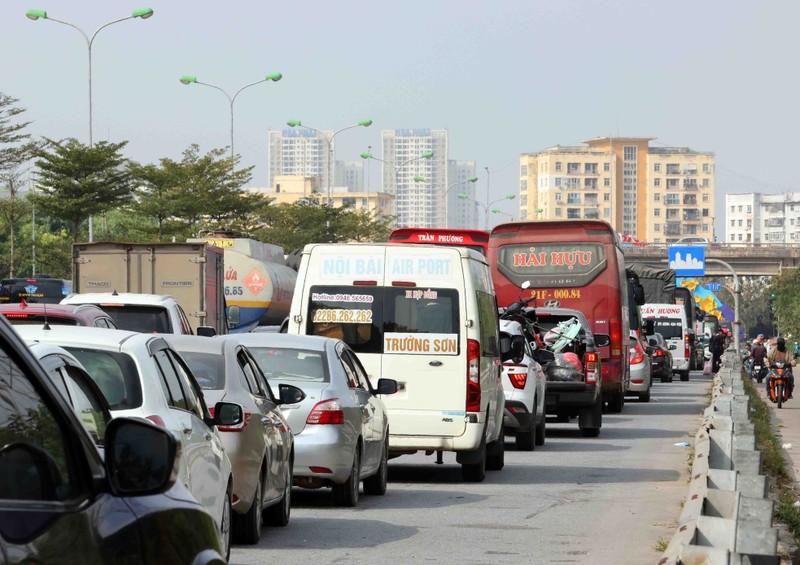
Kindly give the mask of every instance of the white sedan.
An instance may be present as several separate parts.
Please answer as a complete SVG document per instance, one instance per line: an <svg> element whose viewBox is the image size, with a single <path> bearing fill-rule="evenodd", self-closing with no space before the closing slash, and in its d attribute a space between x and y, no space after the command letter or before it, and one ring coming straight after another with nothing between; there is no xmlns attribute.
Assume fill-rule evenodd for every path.
<svg viewBox="0 0 800 565"><path fill-rule="evenodd" d="M240 405L222 402L215 405L215 419L210 416L199 387L181 357L158 335L100 328L57 326L45 331L37 326L18 326L17 331L27 343L38 342L59 345L71 353L83 366L95 382L107 401L113 417L134 417L145 418L171 431L183 443L179 477L193 497L215 518L224 555L228 556L230 548L232 497L232 475L231 464L222 444L216 425L220 418L226 419L231 410L239 409L241 423L243 411Z"/></svg>

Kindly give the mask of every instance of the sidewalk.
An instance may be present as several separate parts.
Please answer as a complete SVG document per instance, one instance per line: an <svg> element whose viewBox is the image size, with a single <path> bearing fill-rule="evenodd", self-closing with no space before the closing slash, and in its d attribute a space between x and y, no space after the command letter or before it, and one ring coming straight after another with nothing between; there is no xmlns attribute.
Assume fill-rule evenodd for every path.
<svg viewBox="0 0 800 565"><path fill-rule="evenodd" d="M787 461L787 469L796 484L800 473L800 396L796 396L783 405L780 409L766 398L765 383L760 384L754 383L758 388L759 395L767 404L770 409L772 422L781 436L781 443L784 447L785 460Z"/></svg>

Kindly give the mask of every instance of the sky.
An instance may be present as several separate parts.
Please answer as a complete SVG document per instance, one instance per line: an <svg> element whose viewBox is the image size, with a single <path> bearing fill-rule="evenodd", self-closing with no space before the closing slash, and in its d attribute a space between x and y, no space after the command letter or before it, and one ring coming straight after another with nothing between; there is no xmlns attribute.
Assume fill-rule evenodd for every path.
<svg viewBox="0 0 800 565"><path fill-rule="evenodd" d="M655 137L654 144L714 152L716 159L716 234L722 239L724 194L747 192L779 193L797 190L798 77L800 3L795 0L673 0L666 2L623 0L493 0L409 0L393 3L360 0L275 2L183 0L113 0L1 0L0 5L0 91L19 100L34 136L88 141L88 48L78 31L50 20L29 21L24 12L34 7L82 29L90 36L104 24L145 6L154 9L152 18L127 20L100 30L93 43L93 102L94 140L129 141L124 155L143 164L166 157L177 159L194 142L203 152L230 145L230 104L223 94L206 86L181 84L178 78L189 74L232 94L268 73L281 72L284 79L247 88L235 99L234 145L243 166L254 166L252 186L266 186L268 133L294 118L313 128L337 130L369 117L372 127L349 130L336 137L337 160L357 160L369 145L378 157L382 130L400 128L448 129L450 158L475 160L479 174L475 196L483 202L518 193L519 154L607 135ZM494 206L516 216L518 202L506 200ZM380 185L380 167L372 163L369 183L374 188ZM509 219L497 213L491 223Z"/></svg>

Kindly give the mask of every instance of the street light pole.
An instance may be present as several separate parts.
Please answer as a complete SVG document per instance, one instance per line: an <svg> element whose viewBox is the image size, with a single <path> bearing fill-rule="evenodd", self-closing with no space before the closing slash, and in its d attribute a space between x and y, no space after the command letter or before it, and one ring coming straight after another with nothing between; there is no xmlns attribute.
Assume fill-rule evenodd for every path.
<svg viewBox="0 0 800 565"><path fill-rule="evenodd" d="M490 195L490 172L488 167L484 167L486 174L487 181L486 186L485 208L488 210L490 205L489 201ZM488 223L488 211L486 215L487 217L487 225Z"/></svg>
<svg viewBox="0 0 800 565"><path fill-rule="evenodd" d="M399 183L399 174L403 167L404 167L411 163L424 159L429 159L433 157L434 153L433 151L427 151L422 153L418 156L407 160L398 164L395 164L389 161L375 157L370 151L360 154L360 157L367 160L372 159L383 163L393 168L395 176L395 193L397 190L397 186ZM420 176L416 176L412 179L416 182L424 182L424 178ZM370 145L368 149L372 149Z"/></svg>
<svg viewBox="0 0 800 565"><path fill-rule="evenodd" d="M355 124L336 130L332 135L328 136L323 132L315 128L305 125L299 120L291 120L287 121L287 126L294 127L300 126L317 133L326 141L328 149L328 168L327 191L327 204L328 208L332 208L332 197L331 192L332 186L334 150L333 139L341 132L359 127L369 127L373 123L371 119L364 119ZM329 214L327 214L326 227L330 236L330 221Z"/></svg>
<svg viewBox="0 0 800 565"><path fill-rule="evenodd" d="M47 12L43 10L33 9L26 11L26 17L34 21L41 19L65 25L78 31L84 38L86 42L88 54L88 95L89 117L89 147L93 148L93 110L92 77L92 51L93 43L98 33L103 29L113 24L132 19L138 18L144 20L150 18L155 12L150 8L140 8L132 11L131 15L108 22L98 27L90 37L82 29L71 23L53 18L48 16ZM89 241L93 242L94 235L93 230L93 219L90 215L88 223L89 233Z"/></svg>
<svg viewBox="0 0 800 565"><path fill-rule="evenodd" d="M197 84L213 88L223 93L228 98L230 107L230 141L231 157L234 158L234 103L237 97L243 90L261 83L269 81L276 82L282 79L282 73L271 73L265 75L263 79L257 81L246 85L242 87L232 96L227 92L218 86L202 82L197 80L196 76L188 75L181 76L179 80L183 85Z"/></svg>
<svg viewBox="0 0 800 565"><path fill-rule="evenodd" d="M478 177L473 176L453 183L447 187L445 191L443 196L445 207L445 228L449 227L448 215L449 210L448 209L447 195L450 190L454 187L467 182L474 183L478 181Z"/></svg>
<svg viewBox="0 0 800 565"><path fill-rule="evenodd" d="M488 231L488 215L490 210L490 206L504 200L511 200L515 199L516 195L512 194L508 194L497 200L490 202L486 205L485 205L476 199L471 197L465 193L459 193L458 198L466 200L471 200L475 202L484 208L485 216L485 230Z"/></svg>

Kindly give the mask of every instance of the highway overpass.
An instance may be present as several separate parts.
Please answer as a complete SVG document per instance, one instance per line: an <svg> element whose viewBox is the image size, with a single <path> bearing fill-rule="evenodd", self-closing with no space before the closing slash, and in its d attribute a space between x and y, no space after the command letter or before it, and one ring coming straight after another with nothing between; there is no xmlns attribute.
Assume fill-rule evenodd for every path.
<svg viewBox="0 0 800 565"><path fill-rule="evenodd" d="M800 243L796 246L774 245L712 244L707 244L705 248L705 258L710 259L716 259L724 261L731 265L739 276L768 276L779 275L786 269L792 269L800 267ZM653 244L639 243L624 247L625 260L630 263L641 263L653 265L667 265L667 247L662 244ZM730 272L721 265L707 262L705 270L706 276L730 276Z"/></svg>

